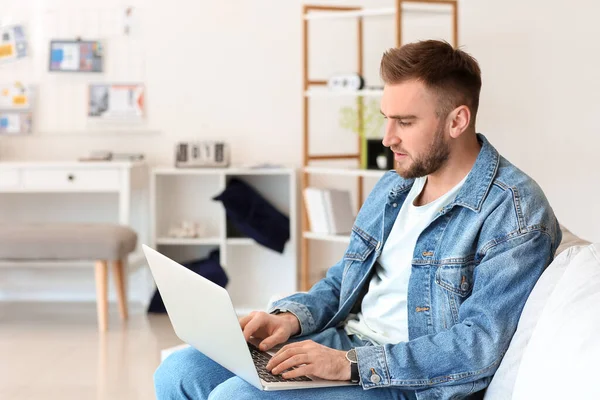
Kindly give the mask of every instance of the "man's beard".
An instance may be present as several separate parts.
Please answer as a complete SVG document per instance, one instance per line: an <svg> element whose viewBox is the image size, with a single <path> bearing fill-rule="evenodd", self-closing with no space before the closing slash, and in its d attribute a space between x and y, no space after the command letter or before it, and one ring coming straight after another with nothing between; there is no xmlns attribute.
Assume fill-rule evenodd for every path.
<svg viewBox="0 0 600 400"><path fill-rule="evenodd" d="M450 153L449 144L444 139L444 125L442 120L439 125L434 137L434 141L424 155L413 160L412 164L406 170L402 170L396 166L395 171L402 177L406 179L412 179L429 175L437 171L445 164L449 157Z"/></svg>

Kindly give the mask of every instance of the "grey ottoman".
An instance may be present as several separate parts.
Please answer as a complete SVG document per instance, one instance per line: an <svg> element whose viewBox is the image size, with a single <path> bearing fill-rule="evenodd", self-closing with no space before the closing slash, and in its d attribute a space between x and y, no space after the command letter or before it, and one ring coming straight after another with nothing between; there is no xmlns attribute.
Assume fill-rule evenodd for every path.
<svg viewBox="0 0 600 400"><path fill-rule="evenodd" d="M122 225L96 223L92 224L74 223L47 223L43 224L0 224L0 259L5 260L25 261L40 260L62 260L69 261L84 260L95 261L98 320L100 331L106 331L108 326L108 311L107 290L108 262L112 262L121 319L125 320L128 316L125 286L125 261L128 255L135 250L137 243L137 234L130 228Z"/></svg>

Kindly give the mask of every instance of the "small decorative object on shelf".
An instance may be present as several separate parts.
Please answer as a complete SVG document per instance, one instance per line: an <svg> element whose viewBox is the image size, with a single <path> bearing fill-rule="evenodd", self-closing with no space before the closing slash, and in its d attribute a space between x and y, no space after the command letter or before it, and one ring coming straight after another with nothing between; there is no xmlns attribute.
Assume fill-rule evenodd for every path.
<svg viewBox="0 0 600 400"><path fill-rule="evenodd" d="M128 161L132 162L139 161L143 161L145 157L143 153L115 153L108 151L100 150L102 151L92 151L89 156L79 158L78 161Z"/></svg>
<svg viewBox="0 0 600 400"><path fill-rule="evenodd" d="M179 225L171 226L168 232L168 236L172 238L193 238L202 237L204 234L204 230L201 224L196 223L192 221L182 221Z"/></svg>
<svg viewBox="0 0 600 400"><path fill-rule="evenodd" d="M328 87L330 90L334 90L338 91L343 90L347 90L354 91L363 89L364 85L364 81L363 77L359 74L355 73L349 74L341 74L333 76L328 80Z"/></svg>
<svg viewBox="0 0 600 400"><path fill-rule="evenodd" d="M216 141L198 141L196 142L181 142L176 145L175 166L178 168L211 167L225 167L229 166L229 147L227 143Z"/></svg>
<svg viewBox="0 0 600 400"><path fill-rule="evenodd" d="M394 159L393 152L388 148L384 146L381 139L367 139L366 160L367 164L365 168L370 169L391 170L394 166Z"/></svg>

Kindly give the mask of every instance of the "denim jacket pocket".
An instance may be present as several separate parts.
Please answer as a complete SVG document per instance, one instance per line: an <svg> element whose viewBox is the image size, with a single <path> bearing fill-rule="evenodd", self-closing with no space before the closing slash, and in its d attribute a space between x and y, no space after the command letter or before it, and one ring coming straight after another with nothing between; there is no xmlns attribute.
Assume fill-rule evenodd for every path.
<svg viewBox="0 0 600 400"><path fill-rule="evenodd" d="M473 285L473 271L477 264L472 261L467 263L442 264L436 271L435 280L436 285L441 288L442 298L447 299L444 301L447 314L450 318L444 317L444 324L446 328L458 322L458 311L461 305L471 294ZM448 325L448 318L453 322Z"/></svg>
<svg viewBox="0 0 600 400"><path fill-rule="evenodd" d="M344 267L342 277L343 281L345 279L350 267L353 265L358 265L362 266L377 247L375 240L359 228L354 227L352 231L349 245L343 259Z"/></svg>
<svg viewBox="0 0 600 400"><path fill-rule="evenodd" d="M435 280L436 284L449 291L461 297L466 297L471 293L473 284L473 272L476 265L473 261L466 264L448 264L440 266L437 270Z"/></svg>

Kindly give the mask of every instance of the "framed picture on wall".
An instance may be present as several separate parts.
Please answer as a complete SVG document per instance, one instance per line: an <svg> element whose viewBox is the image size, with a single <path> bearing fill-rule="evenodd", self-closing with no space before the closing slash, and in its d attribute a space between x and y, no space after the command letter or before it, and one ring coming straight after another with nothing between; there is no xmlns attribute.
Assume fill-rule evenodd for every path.
<svg viewBox="0 0 600 400"><path fill-rule="evenodd" d="M88 108L88 118L95 120L123 120L138 121L144 118L144 103L145 89L143 84L109 84L100 83L89 85Z"/></svg>
<svg viewBox="0 0 600 400"><path fill-rule="evenodd" d="M27 45L24 28L20 25L13 26L0 27L0 62L13 61L27 56Z"/></svg>
<svg viewBox="0 0 600 400"><path fill-rule="evenodd" d="M32 112L14 112L0 111L0 135L13 135L28 134L32 132Z"/></svg>
<svg viewBox="0 0 600 400"><path fill-rule="evenodd" d="M22 84L18 82L10 84L0 84L0 135L15 134L27 134L32 132L33 108L33 100L34 87Z"/></svg>
<svg viewBox="0 0 600 400"><path fill-rule="evenodd" d="M103 72L103 49L102 44L98 41L66 40L52 40L50 43L50 51L49 70L53 72Z"/></svg>

